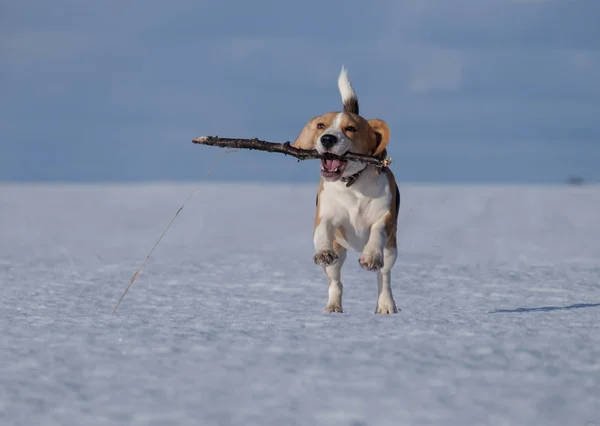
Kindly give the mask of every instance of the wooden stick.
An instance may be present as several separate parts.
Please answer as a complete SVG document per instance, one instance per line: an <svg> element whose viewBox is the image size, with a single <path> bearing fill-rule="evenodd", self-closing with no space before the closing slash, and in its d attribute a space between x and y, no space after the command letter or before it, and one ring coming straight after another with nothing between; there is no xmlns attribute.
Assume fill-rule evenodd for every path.
<svg viewBox="0 0 600 426"><path fill-rule="evenodd" d="M292 146L289 141L284 143L278 143L263 141L256 138L250 139L226 138L221 138L217 136L203 136L192 140L193 143L228 148L257 150L271 152L281 153L295 157L299 160L314 159L323 158L316 150L306 150L297 148ZM392 162L391 158L382 159L378 157L368 155L352 153L347 153L340 157L346 160L354 161L381 167L388 167ZM338 158L328 154L327 158Z"/></svg>

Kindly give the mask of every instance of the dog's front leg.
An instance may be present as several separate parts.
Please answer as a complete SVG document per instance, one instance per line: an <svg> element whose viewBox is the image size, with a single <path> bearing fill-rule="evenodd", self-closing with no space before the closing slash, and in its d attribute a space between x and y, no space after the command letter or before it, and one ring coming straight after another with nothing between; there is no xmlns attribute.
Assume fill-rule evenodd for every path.
<svg viewBox="0 0 600 426"><path fill-rule="evenodd" d="M383 255L383 251L387 237L385 226L385 217L383 217L371 226L368 241L363 249L361 257L359 259L359 264L365 269L371 271L377 271L381 269L383 265L384 256Z"/></svg>
<svg viewBox="0 0 600 426"><path fill-rule="evenodd" d="M316 253L313 259L315 264L325 267L335 264L338 260L338 256L333 248L334 232L335 230L333 224L328 220L321 218L318 222L314 232L313 240Z"/></svg>
<svg viewBox="0 0 600 426"><path fill-rule="evenodd" d="M341 271L346 255L346 249L336 242L334 242L335 228L329 221L321 219L316 226L314 234L314 244L316 252L314 259L315 264L322 266L329 280L328 296L328 302L324 312L338 312L343 313L342 302L343 286L341 280Z"/></svg>

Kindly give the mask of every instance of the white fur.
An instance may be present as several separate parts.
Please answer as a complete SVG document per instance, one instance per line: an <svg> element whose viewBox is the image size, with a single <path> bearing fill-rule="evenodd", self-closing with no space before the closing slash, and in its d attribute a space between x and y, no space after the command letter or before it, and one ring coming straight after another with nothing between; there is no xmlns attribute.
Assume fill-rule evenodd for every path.
<svg viewBox="0 0 600 426"><path fill-rule="evenodd" d="M343 286L341 280L341 269L346 257L346 250L344 249L338 253L338 259L335 264L325 267L326 273L330 281L328 292L328 302L325 311L328 312L343 312L342 303Z"/></svg>
<svg viewBox="0 0 600 426"><path fill-rule="evenodd" d="M354 91L348 76L347 70L343 65L338 80L338 86L342 99L342 103L346 103L346 101L357 97Z"/></svg>
<svg viewBox="0 0 600 426"><path fill-rule="evenodd" d="M377 272L378 286L378 300L376 309L376 313L385 314L397 313L398 311L392 294L391 283L391 270L396 261L397 255L397 248L384 248L383 255L383 267Z"/></svg>
<svg viewBox="0 0 600 426"><path fill-rule="evenodd" d="M377 175L373 167L368 167L357 182L348 188L344 182L324 182L324 186L319 198L319 214L321 220L314 233L314 242L317 252L333 248L333 234L336 228L343 227L347 239L338 241L342 246L359 252L365 250L382 252L386 240L382 238L384 217L388 212L392 197L388 177L384 173Z"/></svg>
<svg viewBox="0 0 600 426"><path fill-rule="evenodd" d="M334 231L341 226L345 235L344 239L336 237L337 241L344 249L333 264L326 266L325 271L330 280L328 305L325 309L328 312L341 312L342 288L340 275L342 266L346 257L346 249L362 252L361 259L367 263L374 258L383 259L383 266L378 272L378 296L377 313L393 313L397 312L391 289L390 272L396 261L396 249L385 247L387 237L384 220L392 200L392 194L387 176L383 173L377 174L373 167L368 167L354 185L348 187L341 181L325 182L319 197L319 211L320 221L314 232L314 245L317 253L333 251Z"/></svg>

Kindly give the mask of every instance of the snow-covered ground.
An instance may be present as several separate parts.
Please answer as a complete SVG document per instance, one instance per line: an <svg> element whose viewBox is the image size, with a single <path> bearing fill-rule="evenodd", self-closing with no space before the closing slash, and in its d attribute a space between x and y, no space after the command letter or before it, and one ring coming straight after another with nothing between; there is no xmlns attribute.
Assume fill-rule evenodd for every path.
<svg viewBox="0 0 600 426"><path fill-rule="evenodd" d="M399 233L400 255L393 273L393 288L400 315L375 316L376 286L374 274L359 269L356 253L349 256L343 274L345 314L322 314L327 298L327 282L320 269L312 264L312 230L316 186L205 184L181 213L114 316L110 313L133 273L194 185L0 185L0 425L9 425L391 425L600 425L600 187L403 186Z"/></svg>

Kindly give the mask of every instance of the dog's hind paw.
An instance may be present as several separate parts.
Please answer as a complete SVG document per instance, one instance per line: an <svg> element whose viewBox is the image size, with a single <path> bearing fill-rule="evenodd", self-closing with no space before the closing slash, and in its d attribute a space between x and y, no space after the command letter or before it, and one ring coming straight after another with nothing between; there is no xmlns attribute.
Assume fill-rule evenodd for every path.
<svg viewBox="0 0 600 426"><path fill-rule="evenodd" d="M390 297L380 297L378 301L377 307L375 313L378 314L397 314L399 310L396 305L394 300Z"/></svg>
<svg viewBox="0 0 600 426"><path fill-rule="evenodd" d="M313 258L314 263L320 266L328 266L332 265L336 263L338 259L338 255L332 250L324 250L315 254Z"/></svg>
<svg viewBox="0 0 600 426"><path fill-rule="evenodd" d="M328 305L324 310L323 312L326 313L344 313L344 311L341 305L337 304L331 304L333 305Z"/></svg>

